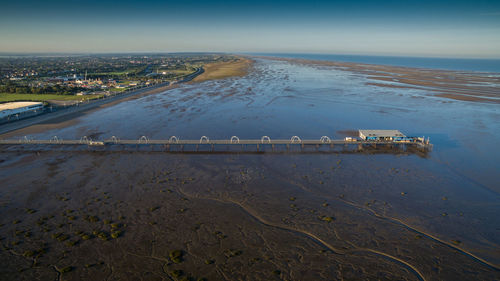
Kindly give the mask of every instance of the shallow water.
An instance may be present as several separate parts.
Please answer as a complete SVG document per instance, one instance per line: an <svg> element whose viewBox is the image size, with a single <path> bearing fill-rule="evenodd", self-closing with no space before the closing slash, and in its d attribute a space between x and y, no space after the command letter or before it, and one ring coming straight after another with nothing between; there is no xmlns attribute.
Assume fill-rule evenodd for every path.
<svg viewBox="0 0 500 281"><path fill-rule="evenodd" d="M494 74L500 73L500 60L496 59L478 59L444 58L414 57L390 56L375 56L353 55L318 54L290 54L268 53L260 54L258 53L254 55L277 57L292 58L330 61L339 62L349 62L369 64L386 65L399 66L415 68L429 68L433 69L465 71L490 72Z"/></svg>
<svg viewBox="0 0 500 281"><path fill-rule="evenodd" d="M308 66L279 61L259 60L251 74L245 77L187 85L163 93L121 103L80 118L78 125L33 135L34 138L49 138L56 135L65 139L79 139L84 135L102 138L108 138L114 135L123 139L138 139L144 135L151 139L167 139L173 135L185 139L197 139L204 135L212 139L221 138L228 139L234 135L244 138L259 138L264 135L274 138L289 138L295 135L305 138L319 138L325 135L334 138L342 138L338 131L364 129L398 129L410 136L429 136L435 147L431 161L441 162L449 168L495 191L500 193L500 181L496 172L500 170L500 151L497 146L500 141L500 105L465 102L436 97L428 92L420 90L383 88L364 85L369 81L362 75L348 72L329 67Z"/></svg>
<svg viewBox="0 0 500 281"><path fill-rule="evenodd" d="M128 213L129 225L139 225L138 221L130 218L131 209L149 207L148 200L155 201L158 190L170 187L180 196L209 202L206 207L233 204L231 208L241 209L249 218L223 218L228 224L245 225L231 234L241 241L258 231L276 252L291 254L285 259L290 259L298 253L278 242L274 236L292 231L307 248L298 251L308 252L315 247L347 254L349 266L364 268L366 276L399 270L404 271L380 279L424 279L491 278L498 275L500 264L500 182L499 177L500 105L457 101L436 97L423 90L381 88L364 84L369 81L363 75L327 67L258 59L248 76L186 85L161 93L123 102L85 115L74 125L30 136L47 139L55 135L64 139L79 139L84 135L105 140L113 136L123 139L138 139L144 135L151 139L168 139L172 134L182 139L197 139L204 135L212 139L228 139L232 136L257 139L264 135L274 138L289 138L296 135L304 139L319 138L325 135L335 139L343 137L342 131L362 129L398 129L410 136L429 136L435 148L427 157L395 154L255 155L177 155L143 152L110 154L43 152L38 157L28 153L2 153L0 176L9 187L1 190L2 198L10 198L1 211L4 215L21 216L15 210L33 205L43 206L43 201L29 201L15 189L25 185L44 186L49 194L76 193L68 207L77 208L90 197L92 186L107 190L115 197L126 197L129 207L120 207L121 212ZM310 275L294 271L292 262L285 266L283 257L275 257L276 263L272 262L286 279L299 280ZM194 177L182 184L164 183L156 180L166 170L177 178ZM332 257L314 257L310 268L321 267L335 259L341 265L343 260ZM220 265L224 274L243 274L245 270L226 263ZM380 252L389 255L387 268L374 268L372 262L381 263ZM331 272L318 270L316 279L341 278ZM136 229L125 231L124 239L130 241L132 235L143 233ZM109 205L100 204L96 211L113 214ZM242 245L244 255L260 245ZM323 216L335 217L334 224L324 224ZM202 206L197 215L199 221L205 221ZM417 274L399 259L415 267L422 274ZM141 187L144 191L132 191L132 186ZM352 270L353 278L363 274ZM225 224L210 220L212 226ZM188 207L196 211L201 206L195 205ZM78 186L78 192L66 186ZM128 197L127 191L140 197ZM268 280L255 274L254 279ZM175 243L183 243L178 236ZM459 267L467 263L467 270Z"/></svg>

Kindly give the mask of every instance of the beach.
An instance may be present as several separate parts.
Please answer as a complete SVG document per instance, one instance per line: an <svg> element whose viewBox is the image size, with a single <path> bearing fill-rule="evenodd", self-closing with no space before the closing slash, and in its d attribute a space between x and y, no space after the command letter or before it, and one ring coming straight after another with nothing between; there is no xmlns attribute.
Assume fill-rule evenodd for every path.
<svg viewBox="0 0 500 281"><path fill-rule="evenodd" d="M204 73L191 82L124 99L82 114L12 132L0 137L48 139L55 135L64 139L79 139L85 135L100 141L114 136L124 139L169 139L172 135L182 139L198 139L202 136L218 139L240 138L259 139L264 135L273 139L308 138L355 136L358 129L398 129L410 136L430 136L434 149L426 155L407 153L338 153L254 154L166 153L146 145L103 151L81 148L47 148L23 149L22 145L2 147L0 153L0 177L4 185L0 192L0 230L2 279L216 280L355 280L361 277L372 280L496 280L500 275L499 238L496 234L499 223L498 154L497 146L500 136L495 129L499 120L497 97L498 78L475 73L277 58L252 57L250 61L231 62L227 65L207 66Z"/></svg>
<svg viewBox="0 0 500 281"><path fill-rule="evenodd" d="M348 72L357 73L366 76L370 81L365 84L377 87L424 90L432 92L437 96L458 100L496 103L500 103L500 75L495 75L495 73L465 71L443 70L382 65L342 62L334 62L314 60L295 59L272 57L272 59L289 61L293 63L301 63L307 65L328 66L332 66L340 70L344 70Z"/></svg>
<svg viewBox="0 0 500 281"><path fill-rule="evenodd" d="M72 108L51 114L47 114L26 120L23 120L5 125L0 128L0 134L4 139L21 134L27 135L41 132L53 129L70 126L75 124L77 118L100 109L112 106L122 102L140 98L148 95L160 93L170 89L176 88L179 84L170 84L166 85L154 86L150 88L135 90L132 92L111 97L104 100L94 101L88 103L84 103L80 106ZM193 81L204 81L244 75L248 70L251 64L250 60L237 59L229 62L222 62L214 64L210 64L206 66L203 72L195 77Z"/></svg>

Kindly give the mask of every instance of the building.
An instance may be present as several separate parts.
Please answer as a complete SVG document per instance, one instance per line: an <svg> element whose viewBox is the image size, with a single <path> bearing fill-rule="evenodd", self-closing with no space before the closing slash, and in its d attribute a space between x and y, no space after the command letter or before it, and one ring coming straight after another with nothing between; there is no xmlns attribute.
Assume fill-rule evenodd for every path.
<svg viewBox="0 0 500 281"><path fill-rule="evenodd" d="M39 114L43 112L43 103L39 102L10 102L8 103L0 104L0 119L7 118L9 119L13 117L18 119Z"/></svg>
<svg viewBox="0 0 500 281"><path fill-rule="evenodd" d="M407 137L398 130L359 130L359 137L363 140L387 141L399 141L403 139L407 139L405 138Z"/></svg>

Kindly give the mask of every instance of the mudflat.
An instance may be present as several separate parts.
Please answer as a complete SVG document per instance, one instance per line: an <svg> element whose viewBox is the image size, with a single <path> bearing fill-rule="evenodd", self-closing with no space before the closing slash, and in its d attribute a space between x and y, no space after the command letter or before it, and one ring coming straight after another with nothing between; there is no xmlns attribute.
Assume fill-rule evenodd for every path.
<svg viewBox="0 0 500 281"><path fill-rule="evenodd" d="M435 275L450 281L472 275L482 280L493 280L499 274L495 267L461 249L459 240L442 241L423 231L411 226L411 218L400 220L391 217L394 201L408 201L414 199L416 190L394 186L383 187L384 177L389 176L406 182L417 181L429 185L432 177L422 180L421 171L400 167L379 174L370 185L352 184L349 175L368 177L355 170L356 160L350 157L316 158L311 166L309 156L284 156L279 159L263 156L166 156L161 153L84 153L45 152L37 154L1 153L3 183L12 188L2 190L2 279L54 279L60 277L71 280L94 278L113 278L131 280L142 278L149 280L188 278L214 280L295 280L356 279L360 276L384 280L432 280ZM372 163L385 160L370 156ZM388 201L379 199L385 193Z"/></svg>
<svg viewBox="0 0 500 281"><path fill-rule="evenodd" d="M456 71L392 66L355 63L322 61L301 59L271 58L277 60L282 60L297 63L322 66L333 66L340 70L361 74L367 77L369 81L365 84L377 87L400 88L427 90L438 96L458 100L496 103L500 103L500 74L496 75L491 73L481 72Z"/></svg>

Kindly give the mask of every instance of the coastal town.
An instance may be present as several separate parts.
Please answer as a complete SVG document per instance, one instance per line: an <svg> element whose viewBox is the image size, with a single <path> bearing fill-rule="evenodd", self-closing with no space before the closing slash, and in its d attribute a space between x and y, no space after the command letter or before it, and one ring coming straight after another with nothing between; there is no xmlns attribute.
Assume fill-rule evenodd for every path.
<svg viewBox="0 0 500 281"><path fill-rule="evenodd" d="M87 108L92 107L141 92L147 89L170 86L178 83L187 82L191 80L204 72L204 66L216 64L230 63L238 60L235 56L211 54L176 54L150 55L114 55L70 56L36 56L0 57L0 124L12 122L46 113L50 113L71 107Z"/></svg>
<svg viewBox="0 0 500 281"><path fill-rule="evenodd" d="M50 100L78 100L85 96L97 98L102 96L111 94L135 87L167 82L174 83L198 71L202 65L234 59L230 56L207 54L178 54L156 55L149 54L147 55L91 55L85 56L81 55L75 56L68 55L52 56L28 56L0 57L0 102L17 101L38 101L42 102ZM52 95L61 95L56 98Z"/></svg>

